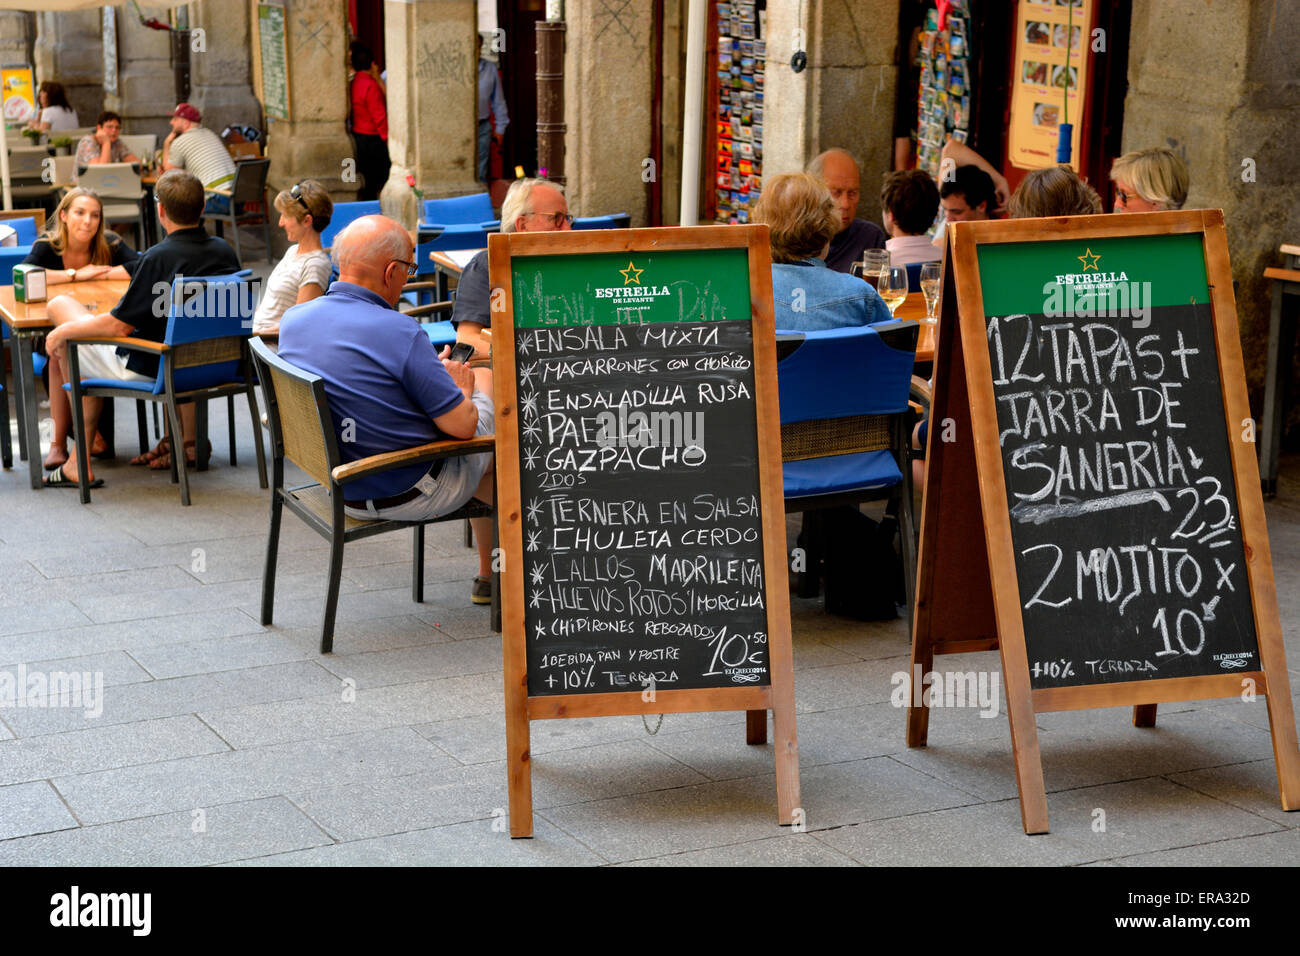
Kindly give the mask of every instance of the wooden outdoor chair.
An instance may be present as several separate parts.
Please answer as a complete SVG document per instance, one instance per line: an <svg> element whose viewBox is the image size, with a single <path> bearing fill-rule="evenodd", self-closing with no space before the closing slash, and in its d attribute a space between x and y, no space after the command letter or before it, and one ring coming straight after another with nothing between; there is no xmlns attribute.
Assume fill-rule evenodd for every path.
<svg viewBox="0 0 1300 956"><path fill-rule="evenodd" d="M342 464L323 379L285 362L262 340L254 338L249 345L265 395L272 450L271 515L263 583L261 624L272 625L278 545L282 512L285 506L330 543L329 579L321 632L321 653L331 653L345 543L389 531L411 528L413 539L412 599L423 603L425 525L429 523L495 515L495 508L472 499L459 510L426 522L358 519L345 515L343 487L349 482L396 468L439 459L495 450L494 436L435 442ZM285 487L284 463L287 459L316 481L292 488ZM500 576L494 572L491 621L494 631L500 631Z"/></svg>

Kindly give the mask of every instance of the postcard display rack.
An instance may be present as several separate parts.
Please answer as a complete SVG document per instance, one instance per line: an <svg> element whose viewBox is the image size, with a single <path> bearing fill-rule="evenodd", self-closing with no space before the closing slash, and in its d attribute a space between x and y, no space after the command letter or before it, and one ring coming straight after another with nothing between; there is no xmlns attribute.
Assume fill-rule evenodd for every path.
<svg viewBox="0 0 1300 956"><path fill-rule="evenodd" d="M718 98L716 104L716 221L723 223L748 223L761 189L764 88L766 49L764 36L765 4L742 2L716 2Z"/></svg>
<svg viewBox="0 0 1300 956"><path fill-rule="evenodd" d="M971 33L968 0L952 0L942 17L936 9L929 9L920 41L921 77L918 101L918 168L927 172L938 181L940 175L941 151L949 136L964 144L967 140L971 112L970 71L970 53Z"/></svg>

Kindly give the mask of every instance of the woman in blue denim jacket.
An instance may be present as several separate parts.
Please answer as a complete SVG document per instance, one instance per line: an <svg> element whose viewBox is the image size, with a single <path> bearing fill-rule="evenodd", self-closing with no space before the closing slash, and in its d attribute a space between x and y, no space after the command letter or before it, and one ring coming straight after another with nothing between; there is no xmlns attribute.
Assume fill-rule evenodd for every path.
<svg viewBox="0 0 1300 956"><path fill-rule="evenodd" d="M891 313L874 288L863 279L829 269L823 259L831 239L841 226L829 191L823 183L806 173L779 174L768 180L753 214L753 221L769 224L773 265L772 280L775 326L778 331L806 331L873 324L891 320Z"/></svg>

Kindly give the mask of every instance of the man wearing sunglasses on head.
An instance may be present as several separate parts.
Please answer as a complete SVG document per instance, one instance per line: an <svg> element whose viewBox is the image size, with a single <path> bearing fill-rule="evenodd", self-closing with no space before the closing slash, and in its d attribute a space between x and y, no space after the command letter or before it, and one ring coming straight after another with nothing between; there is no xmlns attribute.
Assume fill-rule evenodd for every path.
<svg viewBox="0 0 1300 956"><path fill-rule="evenodd" d="M407 279L416 273L411 235L394 220L378 215L359 218L338 234L332 248L340 275L324 295L287 309L280 322L279 357L303 370L322 377L343 463L446 439L462 439L493 433L490 371L450 360L448 348L440 357L419 325L395 309ZM410 521L435 518L458 510L472 497L492 502L492 454L483 453L414 464L356 480L346 486L345 512L353 518ZM491 602L491 519L472 518L480 569L470 596L475 604Z"/></svg>
<svg viewBox="0 0 1300 956"><path fill-rule="evenodd" d="M501 229L502 233L568 230L573 222L561 185L542 179L517 179L510 187L502 204ZM485 249L469 261L461 275L451 321L457 327L457 340L474 345L476 357L486 356L489 350L489 341L482 331L491 325L489 271L487 253Z"/></svg>

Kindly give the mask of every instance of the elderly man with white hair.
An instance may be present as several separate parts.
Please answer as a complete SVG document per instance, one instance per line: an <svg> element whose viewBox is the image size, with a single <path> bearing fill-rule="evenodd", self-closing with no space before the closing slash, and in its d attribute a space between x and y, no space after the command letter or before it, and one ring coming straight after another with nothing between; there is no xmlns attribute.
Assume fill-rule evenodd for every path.
<svg viewBox="0 0 1300 956"><path fill-rule="evenodd" d="M384 216L368 216L354 221L336 237L333 248L340 275L325 295L289 308L281 319L279 356L289 363L323 378L343 462L442 440L492 434L491 372L447 359L448 349L440 357L419 325L395 309L405 283L414 270L412 238L400 224ZM345 512L355 518L412 521L434 518L456 511L472 498L492 502L492 454L484 453L422 463L364 478L348 485ZM470 598L481 605L491 601L491 519L472 519L480 566Z"/></svg>
<svg viewBox="0 0 1300 956"><path fill-rule="evenodd" d="M544 179L527 178L512 182L502 205L501 228L502 233L568 230L572 223L562 185ZM475 346L477 356L486 356L490 346L483 330L491 324L489 270L487 253L485 249L471 259L464 268L457 287L457 295L451 320L456 327L458 340Z"/></svg>

